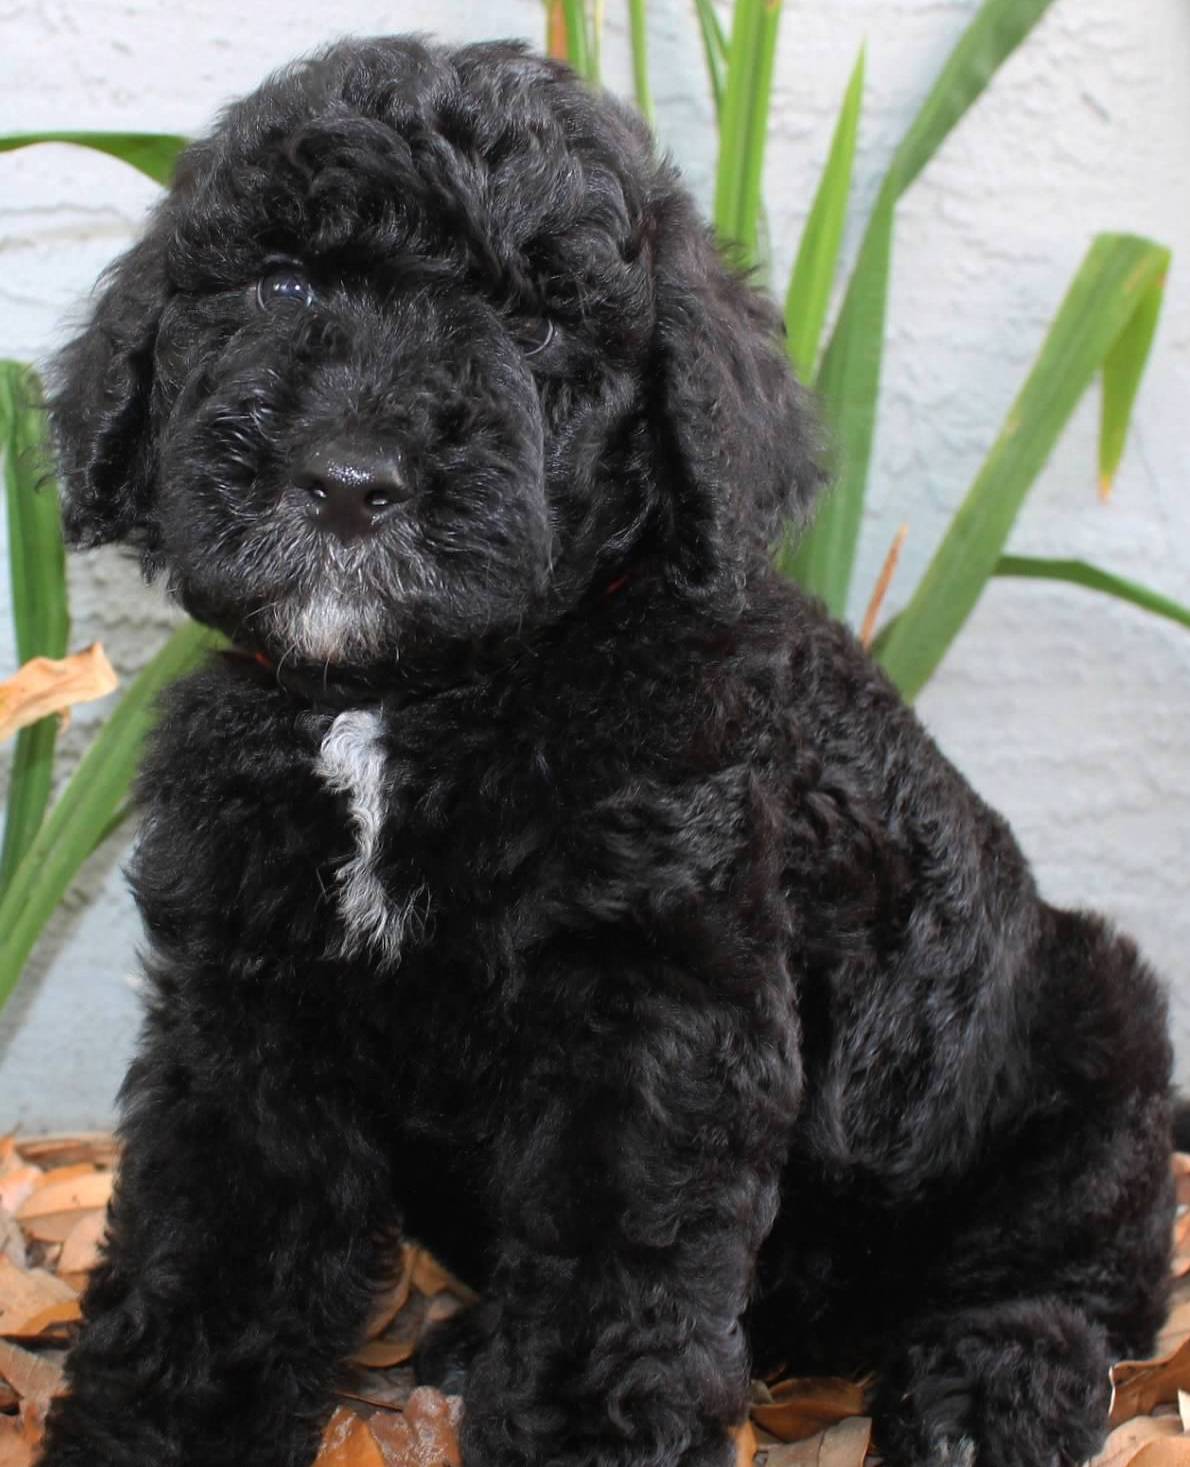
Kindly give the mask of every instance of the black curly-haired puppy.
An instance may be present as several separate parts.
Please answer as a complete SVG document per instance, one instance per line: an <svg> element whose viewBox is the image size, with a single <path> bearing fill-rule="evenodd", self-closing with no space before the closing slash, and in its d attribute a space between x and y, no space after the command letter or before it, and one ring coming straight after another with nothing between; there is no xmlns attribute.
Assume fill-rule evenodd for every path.
<svg viewBox="0 0 1190 1467"><path fill-rule="evenodd" d="M405 1229L484 1293L465 1325L431 1343L422 1376L464 1385L466 1467L652 1467L728 1463L753 1372L879 1372L873 1409L890 1463L1036 1467L1080 1461L1102 1439L1111 1356L1145 1352L1162 1315L1170 1219L1168 1049L1161 992L1131 946L1095 918L1044 906L1008 829L964 784L851 636L771 570L768 549L784 519L805 514L817 484L804 399L785 366L771 306L723 265L685 192L632 113L512 44L451 49L387 38L342 44L271 79L188 150L143 239L114 267L87 329L60 358L52 397L72 540L130 542L182 605L237 645L170 691L141 783L145 822L132 873L149 937L147 1027L123 1093L124 1156L107 1245L46 1442L46 1467L299 1467L312 1459L335 1379Z"/></svg>

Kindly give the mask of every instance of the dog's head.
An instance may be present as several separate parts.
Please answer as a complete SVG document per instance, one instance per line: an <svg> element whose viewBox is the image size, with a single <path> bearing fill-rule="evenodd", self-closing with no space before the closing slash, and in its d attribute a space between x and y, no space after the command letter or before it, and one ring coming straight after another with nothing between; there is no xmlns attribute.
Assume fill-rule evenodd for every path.
<svg viewBox="0 0 1190 1467"><path fill-rule="evenodd" d="M110 270L86 330L61 353L50 386L70 540L81 546L128 541L194 615L275 656L353 666L387 661L411 648L496 633L558 615L640 562L659 568L681 594L704 597L737 587L787 516L802 512L816 484L801 394L784 364L774 308L723 264L671 168L653 157L645 128L629 110L513 44L446 50L405 38L343 43L276 76L224 114L211 135L189 147L142 240Z"/></svg>

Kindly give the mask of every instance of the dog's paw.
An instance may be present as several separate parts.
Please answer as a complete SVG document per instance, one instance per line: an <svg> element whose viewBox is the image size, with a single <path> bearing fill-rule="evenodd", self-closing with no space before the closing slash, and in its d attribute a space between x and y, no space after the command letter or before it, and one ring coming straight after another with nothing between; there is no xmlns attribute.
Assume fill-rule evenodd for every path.
<svg viewBox="0 0 1190 1467"><path fill-rule="evenodd" d="M1088 1460L1103 1442L1107 1413L1107 1358L1103 1334L1075 1310L1053 1300L994 1306L939 1321L903 1345L897 1356L884 1364L873 1407L876 1442L889 1467L1052 1467Z"/></svg>

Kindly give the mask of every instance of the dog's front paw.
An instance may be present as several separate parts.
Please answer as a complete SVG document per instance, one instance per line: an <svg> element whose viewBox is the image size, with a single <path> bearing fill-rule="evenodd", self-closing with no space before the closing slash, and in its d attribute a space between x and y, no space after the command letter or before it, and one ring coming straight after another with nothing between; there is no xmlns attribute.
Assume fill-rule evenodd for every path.
<svg viewBox="0 0 1190 1467"><path fill-rule="evenodd" d="M526 1370L504 1370L498 1347L485 1350L472 1363L462 1417L462 1458L465 1467L568 1467L670 1467L732 1467L736 1456L734 1435L670 1400L660 1390L612 1391L604 1397L580 1397L562 1384L557 1389L526 1392Z"/></svg>
<svg viewBox="0 0 1190 1467"><path fill-rule="evenodd" d="M992 1306L937 1322L906 1345L882 1370L873 1410L877 1447L890 1467L1053 1467L1087 1460L1097 1451L1105 1435L1108 1391L1106 1348L1102 1333L1072 1308L1053 1300Z"/></svg>

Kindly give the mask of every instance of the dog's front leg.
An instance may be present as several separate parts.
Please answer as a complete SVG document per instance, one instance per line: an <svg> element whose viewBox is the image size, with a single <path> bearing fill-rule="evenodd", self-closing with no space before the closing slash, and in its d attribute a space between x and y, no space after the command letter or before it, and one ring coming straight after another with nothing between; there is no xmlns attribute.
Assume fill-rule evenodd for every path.
<svg viewBox="0 0 1190 1467"><path fill-rule="evenodd" d="M489 1299L495 1329L472 1362L464 1394L464 1467L727 1464L733 1450L731 1432L746 1415L749 1370L742 1318L757 1250L775 1215L778 1173L798 1093L797 1061L789 1030L757 991L729 999L695 979L658 988L656 959L651 973L616 981L616 993L599 993L585 978L557 980L543 1004L553 1010L532 1068L524 1075L500 1145L498 1187L502 1234ZM582 996L582 1006L567 1014L566 993Z"/></svg>
<svg viewBox="0 0 1190 1467"><path fill-rule="evenodd" d="M389 1182L385 1165L346 1112L342 1085L310 1073L267 1073L269 1036L244 1034L234 1056L236 1024L229 1016L225 1033L204 1032L173 1017L159 1020L124 1089L123 1155L110 1217L107 1252L84 1297L84 1327L68 1362L68 1394L51 1409L42 1467L303 1467L314 1458L337 1363L358 1339L381 1268Z"/></svg>

